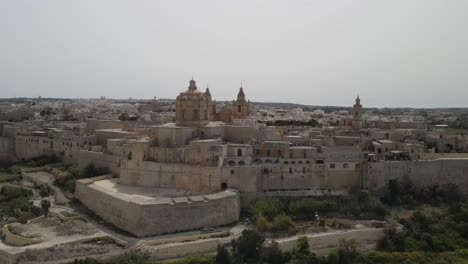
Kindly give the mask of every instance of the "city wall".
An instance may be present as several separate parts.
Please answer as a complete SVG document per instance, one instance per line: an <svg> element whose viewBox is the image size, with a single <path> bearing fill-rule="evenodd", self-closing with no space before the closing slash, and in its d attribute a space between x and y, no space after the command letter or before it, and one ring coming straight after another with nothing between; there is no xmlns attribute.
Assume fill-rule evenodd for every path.
<svg viewBox="0 0 468 264"><path fill-rule="evenodd" d="M468 158L453 158L451 159L423 160L411 161L398 161L376 162L368 163L366 172L367 186L370 190L378 194L382 194L388 181L392 179L407 177L415 184L421 187L435 185L453 184L457 185L460 191L465 194L468 194Z"/></svg>
<svg viewBox="0 0 468 264"><path fill-rule="evenodd" d="M192 230L206 227L219 226L229 224L238 221L240 212L239 199L239 193L229 190L213 194L201 196L194 196L171 198L167 197L147 198L139 196L130 196L124 195L118 192L114 192L94 184L94 181L100 180L104 177L95 177L97 178L84 179L77 182L76 186L75 197L91 210L107 221L122 229L140 237Z"/></svg>
<svg viewBox="0 0 468 264"><path fill-rule="evenodd" d="M112 173L116 174L120 174L120 157L118 156L111 155L101 152L95 152L83 150L80 150L79 154L78 167L81 171L90 164L94 164L97 167L105 167L109 169Z"/></svg>
<svg viewBox="0 0 468 264"><path fill-rule="evenodd" d="M122 184L146 187L168 188L175 189L184 189L191 193L203 193L217 191L221 189L220 176L220 167L210 167L196 166L184 164L164 163L159 163L148 161L131 161L123 160L120 177Z"/></svg>

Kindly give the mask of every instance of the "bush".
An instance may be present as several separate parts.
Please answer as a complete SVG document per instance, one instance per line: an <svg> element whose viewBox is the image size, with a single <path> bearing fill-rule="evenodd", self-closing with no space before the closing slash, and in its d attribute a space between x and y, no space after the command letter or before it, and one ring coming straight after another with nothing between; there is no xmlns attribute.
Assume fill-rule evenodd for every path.
<svg viewBox="0 0 468 264"><path fill-rule="evenodd" d="M179 260L175 261L165 262L165 264L211 264L215 263L212 257L206 256L198 256L196 257L192 257L186 258ZM225 264L229 264L229 262L225 263Z"/></svg>
<svg viewBox="0 0 468 264"><path fill-rule="evenodd" d="M271 229L271 225L270 224L267 220L263 215L258 215L256 221L256 227L257 231L262 232L266 232Z"/></svg>
<svg viewBox="0 0 468 264"><path fill-rule="evenodd" d="M288 232L292 230L295 226L290 217L284 214L282 214L277 216L273 219L273 220L271 228L272 231L277 232Z"/></svg>
<svg viewBox="0 0 468 264"><path fill-rule="evenodd" d="M288 208L292 215L296 216L297 218L306 219L315 219L315 212L322 213L326 213L338 210L336 202L327 200L303 199L299 199L301 200L291 201Z"/></svg>
<svg viewBox="0 0 468 264"><path fill-rule="evenodd" d="M255 215L262 215L271 221L276 216L282 214L284 214L286 208L285 203L278 199L262 199L264 200L259 200L255 203L254 207L254 211Z"/></svg>
<svg viewBox="0 0 468 264"><path fill-rule="evenodd" d="M117 260L116 264L151 264L150 260L149 262L150 255L147 253L143 252L139 252L132 250L121 257Z"/></svg>
<svg viewBox="0 0 468 264"><path fill-rule="evenodd" d="M112 172L107 168L101 167L97 167L93 164L89 164L81 173L78 169L74 168L69 168L68 171L69 175L65 177L56 180L54 184L62 189L71 193L74 193L75 189L76 181L80 179L93 177L105 175Z"/></svg>

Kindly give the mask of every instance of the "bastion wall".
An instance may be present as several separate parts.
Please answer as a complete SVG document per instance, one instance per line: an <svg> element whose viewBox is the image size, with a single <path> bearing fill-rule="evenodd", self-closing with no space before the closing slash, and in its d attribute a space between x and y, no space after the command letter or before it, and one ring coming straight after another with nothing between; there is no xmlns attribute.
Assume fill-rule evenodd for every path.
<svg viewBox="0 0 468 264"><path fill-rule="evenodd" d="M103 177L97 177L88 179L79 180L76 185L75 197L81 201L87 207L105 220L126 231L138 237L140 237L198 229L206 227L220 226L236 222L239 218L240 210L239 194L235 191L230 190L206 195L181 197L169 198L171 197L155 197L129 196L98 186L93 182L104 179Z"/></svg>
<svg viewBox="0 0 468 264"><path fill-rule="evenodd" d="M186 190L190 193L205 193L221 190L220 175L220 168L216 167L196 166L184 164L168 163L160 163L148 161L131 161L123 160L120 175L120 179L122 184L148 187L178 189L182 189Z"/></svg>
<svg viewBox="0 0 468 264"><path fill-rule="evenodd" d="M419 160L415 161L398 161L376 162L368 163L366 170L367 186L369 190L378 194L382 194L388 181L394 179L407 177L415 184L422 187L434 185L455 184L462 193L466 195L468 194L468 159L464 158L458 158L456 159Z"/></svg>

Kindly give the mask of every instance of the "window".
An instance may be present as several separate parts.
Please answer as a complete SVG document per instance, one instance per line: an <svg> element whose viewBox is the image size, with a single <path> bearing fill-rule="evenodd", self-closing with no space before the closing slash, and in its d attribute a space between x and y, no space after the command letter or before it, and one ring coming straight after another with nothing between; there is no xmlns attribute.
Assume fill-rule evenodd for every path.
<svg viewBox="0 0 468 264"><path fill-rule="evenodd" d="M292 174L292 168L289 168L289 173Z"/></svg>
<svg viewBox="0 0 468 264"><path fill-rule="evenodd" d="M318 164L324 164L324 161L322 160L316 160L315 163Z"/></svg>
<svg viewBox="0 0 468 264"><path fill-rule="evenodd" d="M260 151L261 150L257 149L256 148L255 153L258 157L260 155Z"/></svg>
<svg viewBox="0 0 468 264"><path fill-rule="evenodd" d="M288 164L289 162L288 161L284 161L284 164Z"/></svg>
<svg viewBox="0 0 468 264"><path fill-rule="evenodd" d="M267 156L270 157L271 155L271 150L267 150Z"/></svg>
<svg viewBox="0 0 468 264"><path fill-rule="evenodd" d="M242 160L238 162L238 165L241 166L245 166L246 165L244 161L243 162Z"/></svg>
<svg viewBox="0 0 468 264"><path fill-rule="evenodd" d="M238 105L238 113L241 113L242 111L241 105Z"/></svg>
<svg viewBox="0 0 468 264"><path fill-rule="evenodd" d="M198 109L194 109L193 111L193 115L192 119L194 120L198 120L199 118L199 114Z"/></svg>
<svg viewBox="0 0 468 264"><path fill-rule="evenodd" d="M238 149L237 151L237 155L238 157L242 157L243 153L242 155L242 149Z"/></svg>
<svg viewBox="0 0 468 264"><path fill-rule="evenodd" d="M235 166L236 165L235 161L231 160L229 162L228 160L228 165L231 166Z"/></svg>
<svg viewBox="0 0 468 264"><path fill-rule="evenodd" d="M360 164L358 162L356 165L355 163L355 168L358 168L356 169L360 168Z"/></svg>
<svg viewBox="0 0 468 264"><path fill-rule="evenodd" d="M232 175L236 173L235 172L234 170L230 170L230 174Z"/></svg>
<svg viewBox="0 0 468 264"><path fill-rule="evenodd" d="M329 166L329 168L334 168L337 166L333 163L330 163Z"/></svg>
<svg viewBox="0 0 468 264"><path fill-rule="evenodd" d="M304 166L303 170L303 173L306 173L306 168Z"/></svg>
<svg viewBox="0 0 468 264"><path fill-rule="evenodd" d="M348 168L349 167L348 163L344 163L343 166L343 168Z"/></svg>

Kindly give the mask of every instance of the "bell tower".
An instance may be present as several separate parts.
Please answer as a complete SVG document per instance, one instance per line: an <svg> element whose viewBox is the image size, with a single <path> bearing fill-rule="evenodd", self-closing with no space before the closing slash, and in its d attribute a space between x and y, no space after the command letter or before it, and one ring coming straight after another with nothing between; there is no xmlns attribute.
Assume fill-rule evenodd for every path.
<svg viewBox="0 0 468 264"><path fill-rule="evenodd" d="M250 114L250 109L249 102L246 101L246 97L241 83L241 86L237 96L237 101L233 102L232 115L232 119L247 119Z"/></svg>
<svg viewBox="0 0 468 264"><path fill-rule="evenodd" d="M352 125L353 129L357 129L355 130L361 129L363 128L362 109L362 104L361 106L359 95L358 95L355 101L352 112Z"/></svg>

